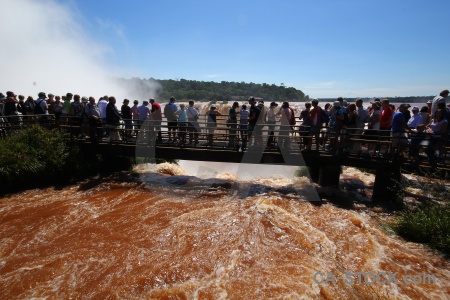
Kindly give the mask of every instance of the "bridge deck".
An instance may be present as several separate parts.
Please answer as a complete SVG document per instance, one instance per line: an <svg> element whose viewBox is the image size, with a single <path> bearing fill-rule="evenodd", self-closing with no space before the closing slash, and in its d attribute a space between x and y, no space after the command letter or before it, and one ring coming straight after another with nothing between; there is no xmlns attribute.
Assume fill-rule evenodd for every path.
<svg viewBox="0 0 450 300"><path fill-rule="evenodd" d="M88 151L92 152L137 157L176 159L225 162L300 165L314 166L341 165L371 169L388 168L391 164L401 165L403 169L414 171L420 167L424 169L450 171L450 148L448 140L435 149L439 151L439 158L431 164L425 154L428 146L424 143L420 144L416 150L419 155L411 155L409 145L400 155L398 149L392 149L392 137L380 135L368 137L353 130L344 131L338 135L322 130L318 137L323 144L316 149L316 136L308 134L308 128L300 130L300 126L294 126L294 131L285 132L289 137L290 145L285 147L276 143L281 139L282 130L276 127L273 144L267 145L269 133L266 126L263 130L264 147L258 146L243 147L243 141L239 128L232 130L224 125L224 120L218 120L218 126L212 135L213 143L208 145L210 129L207 122L200 122L199 144L186 143L189 139L189 133L178 130L177 135L185 136L185 143L175 142L169 142L167 128L167 124L163 122L160 129L162 141L157 142L150 139L152 132L144 125L140 131L131 127L120 126L114 131L118 131L121 137L121 141L112 141L108 138L99 138L94 144L88 137L88 128L82 124L72 122L69 116L66 121L56 120L50 115L47 122L46 127L57 127L66 132L68 137L77 139L80 144ZM0 122L0 135L6 136L38 122L40 116L28 116L19 122ZM228 144L231 136L235 136L235 142L232 146ZM310 143L311 147L306 146Z"/></svg>

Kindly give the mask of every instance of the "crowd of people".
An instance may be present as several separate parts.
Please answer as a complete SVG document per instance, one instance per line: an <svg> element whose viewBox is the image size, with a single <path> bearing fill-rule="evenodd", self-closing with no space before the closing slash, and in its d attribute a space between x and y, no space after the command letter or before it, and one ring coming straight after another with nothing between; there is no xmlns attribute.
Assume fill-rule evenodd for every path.
<svg viewBox="0 0 450 300"><path fill-rule="evenodd" d="M161 130L164 115L167 121L168 143L197 146L203 127L206 138L206 146L212 146L218 126L218 116L227 115L228 147L245 150L248 145L275 148L291 148L292 138L298 135L300 146L307 150L323 150L330 151L344 147L350 150L369 155L382 152L381 143L367 143L367 147L362 148L364 141L377 140L391 140L393 145L385 147L396 153L401 153L407 149L410 156L417 158L421 144L427 143L426 152L430 160L436 159L436 148L447 143L450 117L450 106L445 103L450 91L444 89L438 96L428 101L426 106L420 107L402 103L397 107L387 99L375 99L366 109L361 98L350 104L340 96L334 103L328 103L321 107L318 98L304 104L305 108L297 115L288 102L282 102L280 109L277 102L271 102L267 108L262 99L257 102L254 96L248 97L248 104L233 103L227 114L218 110L216 104L211 104L205 115L207 121L199 122L200 112L194 105L194 101L189 101L187 106L181 102L178 106L176 97L171 97L162 110L161 105L152 98L143 100L141 105L136 99L130 107L130 100L124 99L120 111L116 105L116 97L104 95L97 100L93 97L82 97L71 93L61 96L40 92L35 100L31 95L26 98L9 90L5 96L0 92L0 111L11 125L27 121L39 122L42 126L50 126L50 115L57 125L63 124L68 126L75 136L88 135L93 142L108 136L111 142L134 138L140 130L148 137L159 143L163 142ZM118 129L120 125L124 129L121 136Z"/></svg>

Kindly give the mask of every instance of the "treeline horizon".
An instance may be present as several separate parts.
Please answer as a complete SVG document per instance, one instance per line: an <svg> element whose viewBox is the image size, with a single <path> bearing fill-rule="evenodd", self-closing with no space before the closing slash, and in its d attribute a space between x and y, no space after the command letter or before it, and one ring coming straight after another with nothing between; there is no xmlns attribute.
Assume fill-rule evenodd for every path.
<svg viewBox="0 0 450 300"><path fill-rule="evenodd" d="M118 84L128 90L130 90L144 98L151 94L159 98L168 100L172 96L181 100L210 101L246 101L250 95L268 101L274 101L279 102L283 101L294 102L306 102L311 100L309 95L305 95L302 91L292 87L287 87L283 84L279 85L263 83L257 83L233 82L223 81L219 82L190 80L182 79L177 80L167 79L162 80L153 78L143 79L135 77L129 79L123 78L116 78ZM394 103L424 103L435 97L433 96L409 96L405 97L379 97L380 99L387 98ZM323 102L332 102L341 95L337 95L336 98L318 98ZM354 102L357 98L355 97L349 98L343 97L349 102ZM362 97L363 100L372 100L377 97Z"/></svg>

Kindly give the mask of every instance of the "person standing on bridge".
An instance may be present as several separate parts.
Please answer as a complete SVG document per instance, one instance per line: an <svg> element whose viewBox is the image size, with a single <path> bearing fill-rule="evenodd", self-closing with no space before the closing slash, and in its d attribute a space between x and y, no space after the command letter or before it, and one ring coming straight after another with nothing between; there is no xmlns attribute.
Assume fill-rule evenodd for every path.
<svg viewBox="0 0 450 300"><path fill-rule="evenodd" d="M162 113L160 103L156 102L154 98L150 98L151 109L150 122L150 129L152 137L150 138L154 139L156 136L156 131L158 136L156 142L158 144L162 142L161 128L162 120Z"/></svg>
<svg viewBox="0 0 450 300"><path fill-rule="evenodd" d="M248 118L248 140L250 144L250 146L253 145L257 145L262 146L263 141L262 136L262 128L259 127L261 126L257 126L258 122L261 112L260 108L256 106L256 101L254 97L250 96L248 101L251 106L250 107L250 114ZM253 138L253 143L252 140L252 136Z"/></svg>
<svg viewBox="0 0 450 300"><path fill-rule="evenodd" d="M410 132L410 129L406 122L405 111L408 110L408 104L403 103L399 106L398 110L394 114L392 122L392 139L393 137L392 144L391 153L395 153L400 154L404 151L408 142L407 135L406 137L406 132Z"/></svg>
<svg viewBox="0 0 450 300"><path fill-rule="evenodd" d="M414 106L412 109L413 116L412 114L411 118L407 121L407 124L410 128L415 129L419 124L423 124L425 122L423 122L421 114L419 112L419 108L418 106Z"/></svg>
<svg viewBox="0 0 450 300"><path fill-rule="evenodd" d="M129 106L129 99L125 99L123 100L123 104L121 107L121 114L125 124L125 130L124 135L125 139L127 139L131 138L132 134L132 116L131 109Z"/></svg>
<svg viewBox="0 0 450 300"><path fill-rule="evenodd" d="M86 115L88 119L89 125L89 133L90 141L93 142L98 142L99 138L100 140L102 136L102 134L101 115L100 110L96 104L95 98L93 97L89 97L89 103L86 104L85 109Z"/></svg>
<svg viewBox="0 0 450 300"><path fill-rule="evenodd" d="M208 120L207 124L208 132L208 141L206 145L208 146L212 146L213 144L214 133L216 128L217 128L217 116L221 116L222 114L216 110L216 106L215 104L211 104L210 109L208 112Z"/></svg>
<svg viewBox="0 0 450 300"><path fill-rule="evenodd" d="M431 118L434 118L434 115L438 109L438 103L444 103L444 107L445 105L445 101L449 94L449 90L444 90L439 93L441 94L437 96L432 100L431 109Z"/></svg>
<svg viewBox="0 0 450 300"><path fill-rule="evenodd" d="M106 121L107 127L110 131L110 141L121 141L120 135L118 131L118 127L122 118L121 119L120 113L116 106L116 101L115 97L111 96L110 98L109 96L109 102L106 107Z"/></svg>
<svg viewBox="0 0 450 300"><path fill-rule="evenodd" d="M428 125L426 130L427 134L430 138L428 146L426 151L428 158L429 162L434 165L436 158L436 151L439 146L445 145L445 141L447 136L448 121L444 117L444 112L442 109L438 108L435 113L430 124ZM442 151L440 151L438 155L442 155Z"/></svg>
<svg viewBox="0 0 450 300"><path fill-rule="evenodd" d="M363 133L365 126L366 122L367 124L369 120L369 113L363 106L363 102L362 98L358 98L355 102L356 108L356 123L355 138L360 138ZM353 151L357 152L361 151L361 146L360 142L355 142L353 145Z"/></svg>
<svg viewBox="0 0 450 300"><path fill-rule="evenodd" d="M139 101L138 100L134 100L133 102L133 106L131 107L132 121L134 131L133 132L133 137L136 133L138 128L138 113L137 108L138 110L138 105Z"/></svg>
<svg viewBox="0 0 450 300"><path fill-rule="evenodd" d="M267 121L266 123L268 127L268 134L269 136L267 142L267 147L272 148L274 147L275 139L275 133L276 119L276 115L275 108L279 105L275 102L271 102L269 109L267 113Z"/></svg>
<svg viewBox="0 0 450 300"><path fill-rule="evenodd" d="M185 104L181 103L180 105L180 109L176 112L178 119L178 124L179 140L180 140L179 144L180 146L184 146L186 142L187 124L187 114L185 108Z"/></svg>
<svg viewBox="0 0 450 300"><path fill-rule="evenodd" d="M151 114L151 110L148 105L149 105L149 101L148 100L144 100L142 105L138 106L137 110L138 116L138 125L142 134L141 133L141 138L148 138L146 134L148 133L149 128L149 124L144 124Z"/></svg>
<svg viewBox="0 0 450 300"><path fill-rule="evenodd" d="M101 120L102 126L105 130L106 126L106 108L108 104L108 96L106 95L102 97L101 96L97 105L99 107L101 114ZM106 129L104 132L104 136L107 137L109 136L109 133Z"/></svg>
<svg viewBox="0 0 450 300"><path fill-rule="evenodd" d="M179 109L175 103L177 98L171 97L169 101L164 108L164 114L167 120L167 122L169 139L168 143L177 141L177 134L178 120L176 115L176 111Z"/></svg>
<svg viewBox="0 0 450 300"><path fill-rule="evenodd" d="M280 127L280 131L278 137L278 145L280 148L284 148L286 149L290 148L290 134L292 130L291 124L290 122L292 113L294 112L290 109L288 102L283 102L281 107L277 115L281 116L280 121L281 125Z"/></svg>
<svg viewBox="0 0 450 300"><path fill-rule="evenodd" d="M194 101L190 100L192 101L189 101L189 105L186 111L187 116L188 120L189 143L190 145L194 140L194 145L197 145L200 131L200 127L198 122L199 116L199 114L197 110L194 106Z"/></svg>
<svg viewBox="0 0 450 300"><path fill-rule="evenodd" d="M248 118L250 114L248 110L247 111L247 106L244 104L239 112L240 116L240 120L239 125L240 133L242 144L241 148L243 152L246 149L248 140Z"/></svg>
<svg viewBox="0 0 450 300"><path fill-rule="evenodd" d="M49 125L48 122L49 121L48 116L49 114L48 109L48 105L46 100L47 96L44 92L40 92L38 95L38 99L36 99L35 114L39 114L40 115L39 119L39 123L43 126L45 127ZM81 124L82 123L78 124L81 125Z"/></svg>
<svg viewBox="0 0 450 300"><path fill-rule="evenodd" d="M228 115L227 125L229 125L229 140L228 147L232 148L236 148L235 142L237 134L237 115L236 108L239 108L239 103L235 101L229 111L229 117Z"/></svg>

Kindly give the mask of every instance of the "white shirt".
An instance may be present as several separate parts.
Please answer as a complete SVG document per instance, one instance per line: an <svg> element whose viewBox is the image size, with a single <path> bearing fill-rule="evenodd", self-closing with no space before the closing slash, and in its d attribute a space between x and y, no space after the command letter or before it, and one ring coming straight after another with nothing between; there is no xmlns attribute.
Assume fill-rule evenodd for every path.
<svg viewBox="0 0 450 300"><path fill-rule="evenodd" d="M196 110L193 106L189 106L186 111L186 113L188 120L192 121L196 121L197 120L196 116L198 117L199 115L197 109Z"/></svg>
<svg viewBox="0 0 450 300"><path fill-rule="evenodd" d="M102 118L105 118L106 116L106 107L108 103L106 100L103 99L99 101L98 105L97 105L100 110L100 111Z"/></svg>
<svg viewBox="0 0 450 300"><path fill-rule="evenodd" d="M245 109L240 111L240 124L244 124L242 125L248 124L249 111Z"/></svg>
<svg viewBox="0 0 450 300"><path fill-rule="evenodd" d="M288 108L281 108L278 114L281 114L281 125L288 126L290 126L291 110Z"/></svg>
<svg viewBox="0 0 450 300"><path fill-rule="evenodd" d="M445 98L439 95L432 100L431 115L432 119L434 116L434 115L438 108L438 103L440 102L444 102L445 104Z"/></svg>
<svg viewBox="0 0 450 300"><path fill-rule="evenodd" d="M276 122L276 114L273 108L271 107L270 107L267 114L267 118L269 122Z"/></svg>
<svg viewBox="0 0 450 300"><path fill-rule="evenodd" d="M413 114L409 120L408 119L407 125L411 128L416 128L418 125L423 123L422 116L421 117L420 113L416 113L418 114Z"/></svg>
<svg viewBox="0 0 450 300"><path fill-rule="evenodd" d="M357 111L356 126L358 128L364 128L365 124L365 123L367 120L369 115L367 110L365 109L361 106L362 107L357 107Z"/></svg>

